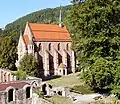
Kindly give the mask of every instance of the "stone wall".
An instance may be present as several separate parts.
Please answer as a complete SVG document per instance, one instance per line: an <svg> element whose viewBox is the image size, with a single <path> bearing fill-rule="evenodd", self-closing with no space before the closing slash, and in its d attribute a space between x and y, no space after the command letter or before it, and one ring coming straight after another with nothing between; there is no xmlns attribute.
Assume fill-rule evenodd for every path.
<svg viewBox="0 0 120 104"><path fill-rule="evenodd" d="M6 104L6 100L7 98L6 99L7 93L5 92L0 92L0 104Z"/></svg>
<svg viewBox="0 0 120 104"><path fill-rule="evenodd" d="M23 103L24 104L26 100L26 94L25 90L21 89L19 90L17 90L15 94L16 98L15 96L16 104L22 104Z"/></svg>
<svg viewBox="0 0 120 104"><path fill-rule="evenodd" d="M32 104L32 98L27 98L26 100L26 91L22 89L18 90L16 90L15 93L15 101L12 101L8 103L10 104ZM7 92L0 92L0 104L8 104L7 100L8 98Z"/></svg>
<svg viewBox="0 0 120 104"><path fill-rule="evenodd" d="M40 87L42 82L42 79L41 78L31 77L27 77L27 79L23 81L28 83L34 87L35 87L36 84L36 87Z"/></svg>
<svg viewBox="0 0 120 104"><path fill-rule="evenodd" d="M12 81L14 80L14 76L12 75L10 70L6 69L1 69L0 67L0 83Z"/></svg>
<svg viewBox="0 0 120 104"><path fill-rule="evenodd" d="M26 98L26 104L32 104L32 98L28 98L27 100ZM38 104L40 104L39 102Z"/></svg>

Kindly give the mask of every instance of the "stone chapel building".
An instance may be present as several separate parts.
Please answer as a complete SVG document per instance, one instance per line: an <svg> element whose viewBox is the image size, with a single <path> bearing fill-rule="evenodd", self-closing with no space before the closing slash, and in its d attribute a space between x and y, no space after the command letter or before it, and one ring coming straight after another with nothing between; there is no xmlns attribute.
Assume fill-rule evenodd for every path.
<svg viewBox="0 0 120 104"><path fill-rule="evenodd" d="M67 74L71 72L75 72L75 54L73 50L71 48L72 41L69 33L66 27L64 27L60 24L58 25L48 24L30 23L27 22L26 25L23 35L21 32L18 44L18 56L17 67L19 67L19 63L21 59L22 59L25 54L31 54L35 56L39 64L39 72L40 76L41 74L45 76L54 75L59 75L61 67L59 66L63 66L60 64L64 64L65 67L63 69L63 74Z"/></svg>

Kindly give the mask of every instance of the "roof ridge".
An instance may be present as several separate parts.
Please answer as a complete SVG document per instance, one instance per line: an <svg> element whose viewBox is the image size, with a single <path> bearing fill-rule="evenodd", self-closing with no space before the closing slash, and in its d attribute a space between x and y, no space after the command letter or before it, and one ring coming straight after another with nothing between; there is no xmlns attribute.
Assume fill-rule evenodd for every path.
<svg viewBox="0 0 120 104"><path fill-rule="evenodd" d="M58 32L63 33L67 33L67 31L54 31L50 30L52 31L48 30L31 30L33 31L37 31L48 32Z"/></svg>
<svg viewBox="0 0 120 104"><path fill-rule="evenodd" d="M29 22L28 24L32 24L43 25L55 25L59 27L59 25L57 24L53 24L41 23L33 23Z"/></svg>

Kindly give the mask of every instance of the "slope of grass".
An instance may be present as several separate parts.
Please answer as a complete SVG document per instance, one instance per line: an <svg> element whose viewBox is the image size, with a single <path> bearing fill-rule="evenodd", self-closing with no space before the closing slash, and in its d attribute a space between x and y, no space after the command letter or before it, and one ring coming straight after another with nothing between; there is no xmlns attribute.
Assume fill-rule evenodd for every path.
<svg viewBox="0 0 120 104"><path fill-rule="evenodd" d="M54 97L46 98L46 99L54 104L72 104L72 101L70 99L60 96L52 96Z"/></svg>
<svg viewBox="0 0 120 104"><path fill-rule="evenodd" d="M73 92L85 94L90 94L95 92L91 90L88 85L84 84L85 85L75 85L72 89Z"/></svg>
<svg viewBox="0 0 120 104"><path fill-rule="evenodd" d="M69 87L71 88L76 85L83 85L83 83L82 79L79 78L79 74L81 73L77 72L79 73L71 74L66 76L62 76L62 77L50 80L46 81L49 83L54 86L58 86Z"/></svg>
<svg viewBox="0 0 120 104"><path fill-rule="evenodd" d="M84 82L80 77L80 72L76 73L74 73L73 75L73 73L66 76L63 76L59 78L53 79L46 81L48 83L54 86L59 86L68 87L72 89L70 90L77 93L88 94L92 93L94 92L90 90L89 86L84 83Z"/></svg>

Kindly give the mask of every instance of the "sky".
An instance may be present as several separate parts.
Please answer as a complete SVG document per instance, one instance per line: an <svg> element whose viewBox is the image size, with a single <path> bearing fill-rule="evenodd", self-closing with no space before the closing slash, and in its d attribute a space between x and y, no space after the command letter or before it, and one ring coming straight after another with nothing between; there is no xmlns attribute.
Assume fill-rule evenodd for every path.
<svg viewBox="0 0 120 104"><path fill-rule="evenodd" d="M51 8L57 7L61 5L62 6L68 5L70 4L70 0L1 0L0 5L0 28L2 28L9 23L13 22L14 21L20 17L24 16L30 13L40 10L40 9Z"/></svg>

